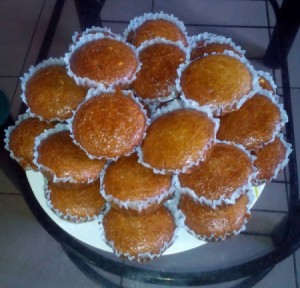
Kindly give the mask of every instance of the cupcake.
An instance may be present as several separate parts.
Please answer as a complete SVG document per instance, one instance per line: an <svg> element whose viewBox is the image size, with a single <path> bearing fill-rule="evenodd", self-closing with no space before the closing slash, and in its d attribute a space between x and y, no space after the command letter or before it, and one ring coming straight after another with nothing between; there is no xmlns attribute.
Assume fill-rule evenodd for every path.
<svg viewBox="0 0 300 288"><path fill-rule="evenodd" d="M93 220L101 213L104 207L105 201L99 192L100 188L100 183L98 180L87 185L79 185L75 188L69 189L69 187L66 189L61 185L56 184L49 181L45 186L47 202L48 206L60 217L65 220L78 223Z"/></svg>
<svg viewBox="0 0 300 288"><path fill-rule="evenodd" d="M144 42L137 51L139 55L139 59L142 64L141 69L137 74L136 80L131 84L131 88L134 90L135 94L144 100L154 101L155 100L166 101L176 97L175 81L177 77L177 69L181 63L186 62L187 53L182 44L177 43L157 38L153 40Z"/></svg>
<svg viewBox="0 0 300 288"><path fill-rule="evenodd" d="M276 91L277 87L272 77L269 73L262 71L258 71L257 74L259 78L258 81L259 85L261 88L269 91L272 92L273 95L276 95Z"/></svg>
<svg viewBox="0 0 300 288"><path fill-rule="evenodd" d="M87 157L84 151L74 144L70 136L70 132L67 130L66 125L56 125L54 129L47 130L35 139L34 158L34 162L49 181L57 183L64 183L68 182L76 184L88 184L98 179L101 171L105 165L105 161L101 160L93 160Z"/></svg>
<svg viewBox="0 0 300 288"><path fill-rule="evenodd" d="M78 108L70 122L70 128L72 132L72 136L76 144L84 150L90 158L99 158L116 159L121 156L130 154L141 142L144 136L147 124L147 119L144 111L140 103L133 97L132 93L118 90L90 90L86 100Z"/></svg>
<svg viewBox="0 0 300 288"><path fill-rule="evenodd" d="M124 38L130 43L138 47L145 41L153 39L158 37L166 39L174 42L181 41L187 47L187 42L186 29L183 23L176 18L172 15L165 14L161 12L159 13L147 13L140 17L137 17L130 21L128 28L124 32Z"/></svg>
<svg viewBox="0 0 300 288"><path fill-rule="evenodd" d="M170 211L165 207L161 207L152 213L138 216L121 213L114 209L110 209L100 221L104 230L105 240L112 248L117 256L127 258L131 261L142 263L159 257L173 242L176 226L174 217Z"/></svg>
<svg viewBox="0 0 300 288"><path fill-rule="evenodd" d="M278 104L278 99L265 90L261 90L244 104L239 110L220 117L220 127L217 134L217 138L220 140L231 141L235 143L243 145L247 149L252 150L256 149L274 140L275 136L279 133L285 122L287 122L287 117L285 112L283 109L281 104Z"/></svg>
<svg viewBox="0 0 300 288"><path fill-rule="evenodd" d="M30 117L27 113L22 115L19 115L18 119L14 125L9 127L5 132L5 148L10 152L10 156L18 162L22 168L26 170L29 169L37 170L37 166L33 163L34 143L35 137L36 137L47 129L53 128L55 125L55 123L47 123L46 121L42 121L37 118Z"/></svg>
<svg viewBox="0 0 300 288"><path fill-rule="evenodd" d="M172 179L171 175L162 175L153 173L152 169L146 168L138 162L138 158L135 153L128 157L121 157L115 162L110 163L106 169L102 171L103 185L101 192L104 198L115 208L125 213L138 214L150 213L159 208L173 194Z"/></svg>
<svg viewBox="0 0 300 288"><path fill-rule="evenodd" d="M203 204L205 204L216 208L216 205L220 205L224 203L229 204L233 204L237 198L251 188L251 182L256 174L253 165L253 158L243 147L224 142L218 142L212 146L210 155L206 161L194 168L191 174L181 174L178 176L181 189L186 192L196 200Z"/></svg>
<svg viewBox="0 0 300 288"><path fill-rule="evenodd" d="M87 92L86 88L77 85L73 79L67 74L65 64L62 58L56 59L51 58L40 63L36 67L32 66L27 74L26 72L22 78L22 88L23 92L22 96L23 102L29 107L28 112L35 116L39 117L41 120L52 121L64 121L72 116L72 112L76 109L79 104L85 97Z"/></svg>

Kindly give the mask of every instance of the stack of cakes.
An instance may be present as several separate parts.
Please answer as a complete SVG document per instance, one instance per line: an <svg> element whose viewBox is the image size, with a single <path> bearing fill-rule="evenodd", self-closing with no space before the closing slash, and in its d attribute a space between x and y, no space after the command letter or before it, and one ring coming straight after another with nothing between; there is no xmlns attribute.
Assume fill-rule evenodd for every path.
<svg viewBox="0 0 300 288"><path fill-rule="evenodd" d="M60 59L49 59L30 69L22 78L22 99L29 109L25 115L21 115L14 125L7 129L5 143L12 156L25 169L33 169L41 172L45 178L45 195L48 205L61 218L76 223L98 219L104 239L117 255L139 262L144 262L158 257L175 241L178 228L183 228L201 240L220 240L241 232L250 216L252 186L270 181L286 166L291 148L283 139L280 131L288 119L276 95L276 87L270 75L254 69L244 55L245 51L224 36L207 33L189 37L183 23L173 16L162 13L149 13L132 20L123 35L116 34L106 28L92 27L81 33L75 33L68 52Z"/></svg>

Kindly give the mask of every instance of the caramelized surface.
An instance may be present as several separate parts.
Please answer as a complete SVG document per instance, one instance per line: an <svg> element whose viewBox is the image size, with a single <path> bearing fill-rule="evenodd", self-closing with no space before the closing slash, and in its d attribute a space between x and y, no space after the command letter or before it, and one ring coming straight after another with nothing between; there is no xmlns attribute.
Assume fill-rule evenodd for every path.
<svg viewBox="0 0 300 288"><path fill-rule="evenodd" d="M28 105L33 113L42 117L46 120L50 120L54 118L58 118L62 120L69 119L72 115L72 111L76 109L79 104L84 98L86 96L87 90L83 87L77 85L73 79L68 76L65 67L56 65L43 68L34 74L26 84L26 90L25 94Z"/></svg>

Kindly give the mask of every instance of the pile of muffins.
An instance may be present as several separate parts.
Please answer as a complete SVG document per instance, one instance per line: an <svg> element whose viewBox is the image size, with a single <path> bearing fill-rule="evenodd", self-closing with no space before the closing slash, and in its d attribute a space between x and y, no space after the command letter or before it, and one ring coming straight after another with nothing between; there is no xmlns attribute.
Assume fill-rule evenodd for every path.
<svg viewBox="0 0 300 288"><path fill-rule="evenodd" d="M31 169L41 172L45 178L45 198L49 206L60 218L77 223L93 220L98 221L102 237L112 248L116 255L141 263L159 257L175 240L178 229L182 227L199 239L207 241L223 240L244 230L246 222L250 217L250 206L253 200L252 186L268 182L277 176L287 163L291 148L284 140L281 131L287 121L287 116L276 94L276 85L268 73L256 71L245 57L245 51L224 36L207 33L188 37L184 24L175 17L162 13L149 13L132 20L123 35L117 35L107 28L93 27L81 33L74 33L69 50L63 58L46 60L30 69L22 78L22 99L28 108L27 113L19 117L15 124L6 130L6 148L24 169Z"/></svg>

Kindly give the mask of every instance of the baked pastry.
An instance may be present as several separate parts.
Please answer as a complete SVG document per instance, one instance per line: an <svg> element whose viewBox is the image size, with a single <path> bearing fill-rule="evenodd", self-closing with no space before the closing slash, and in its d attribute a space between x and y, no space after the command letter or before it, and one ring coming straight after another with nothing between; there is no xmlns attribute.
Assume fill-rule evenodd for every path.
<svg viewBox="0 0 300 288"><path fill-rule="evenodd" d="M150 213L157 209L173 194L173 189L171 189L172 182L171 176L167 175L162 175L153 173L152 169L146 168L138 162L138 158L136 154L133 154L128 157L121 157L115 162L110 163L109 165L103 173L103 185L101 192L103 196L114 208L127 213L133 214Z"/></svg>
<svg viewBox="0 0 300 288"><path fill-rule="evenodd" d="M139 59L142 64L141 69L137 74L136 80L131 85L131 87L139 97L145 100L161 100L165 99L169 100L175 97L175 81L177 77L177 70L180 64L186 60L186 53L183 47L170 41L155 39L156 40L146 42L140 47L143 49L138 49Z"/></svg>
<svg viewBox="0 0 300 288"><path fill-rule="evenodd" d="M95 219L95 217L101 213L104 207L105 201L99 192L100 188L100 183L98 180L87 185L78 185L77 189L66 189L62 188L62 185L58 185L52 182L48 182L46 188L46 197L48 201L47 203L52 210L60 217L66 220L74 222L83 222Z"/></svg>
<svg viewBox="0 0 300 288"><path fill-rule="evenodd" d="M32 113L42 119L48 121L64 121L72 116L72 112L76 109L79 104L85 97L87 92L86 88L77 85L73 79L67 74L65 64L62 58L58 59L53 59L51 58L34 67L30 67L29 73L24 74L22 86L23 90L22 99L29 108L29 112Z"/></svg>
<svg viewBox="0 0 300 288"><path fill-rule="evenodd" d="M229 236L238 234L245 229L244 225L250 217L250 213L248 208L249 200L248 196L245 194L240 196L237 200L234 205L226 204L219 206L215 209L209 206L199 203L189 196L184 194L180 197L179 208L185 216L185 228L198 238L205 240L224 240Z"/></svg>
<svg viewBox="0 0 300 288"><path fill-rule="evenodd" d="M287 121L285 113L281 110L281 106L277 103L276 99L263 91L261 91L250 99L238 110L220 117L220 127L217 134L218 140L232 141L245 147L250 150L256 149L273 140L276 134L278 134L285 121Z"/></svg>
<svg viewBox="0 0 300 288"><path fill-rule="evenodd" d="M253 160L247 152L243 148L227 143L220 142L213 145L211 149L211 153L208 159L196 167L191 174L181 174L178 176L180 185L183 189L186 188L194 199L202 203L214 207L223 203L234 203L236 198L247 191L250 187L254 174Z"/></svg>
<svg viewBox="0 0 300 288"><path fill-rule="evenodd" d="M9 127L6 131L5 142L6 143L5 147L10 153L11 157L17 161L23 169L27 170L28 169L38 170L36 165L33 163L34 143L35 138L45 130L55 127L55 123L47 123L46 121L42 121L37 118L30 117L28 114L23 114L18 117L18 119L14 125Z"/></svg>
<svg viewBox="0 0 300 288"><path fill-rule="evenodd" d="M115 253L119 256L125 257L132 261L139 262L145 262L151 260L160 256L166 248L172 244L175 230L176 227L174 218L171 212L166 207L161 207L152 213L144 215L136 216L121 213L114 209L110 209L102 219L102 223L105 235L106 241L113 249Z"/></svg>
<svg viewBox="0 0 300 288"><path fill-rule="evenodd" d="M71 122L72 134L77 144L92 158L106 158L115 159L119 157L132 152L134 148L140 144L144 135L146 128L146 117L139 103L133 98L132 93L118 90L117 91L111 90L110 92L96 91L91 91L94 96L82 103L76 112Z"/></svg>
<svg viewBox="0 0 300 288"><path fill-rule="evenodd" d="M245 100L253 88L253 83L254 77L251 72L251 66L245 64L246 61L242 62L242 58L238 58L234 53L230 54L227 50L225 54L216 54L196 59L188 64L181 73L180 78L180 85L186 99L191 99L199 103L200 106L207 105L213 110L216 115L223 114L238 109Z"/></svg>
<svg viewBox="0 0 300 288"><path fill-rule="evenodd" d="M259 86L263 89L265 89L269 91L274 95L276 94L276 91L277 87L272 77L269 73L262 71L258 71L257 74L259 78L258 80Z"/></svg>

